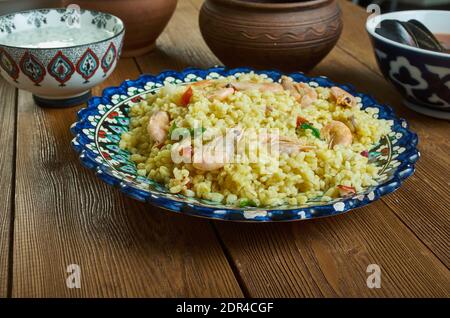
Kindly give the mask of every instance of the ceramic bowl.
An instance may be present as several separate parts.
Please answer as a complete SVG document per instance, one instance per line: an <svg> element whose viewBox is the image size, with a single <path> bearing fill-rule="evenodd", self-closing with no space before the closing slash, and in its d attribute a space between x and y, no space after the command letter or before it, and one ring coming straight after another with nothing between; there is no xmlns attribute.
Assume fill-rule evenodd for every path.
<svg viewBox="0 0 450 318"><path fill-rule="evenodd" d="M110 185L117 186L126 194L138 200L150 203L158 207L185 214L215 219L239 221L285 221L309 219L336 215L366 205L399 188L404 180L413 174L415 162L419 159L419 153L416 147L418 140L417 135L409 130L406 120L397 117L389 106L381 105L370 96L356 92L351 86L337 84L324 77L311 78L299 73L288 74L296 81L306 82L313 86L321 85L325 87L338 86L354 95L362 108L374 107L380 110L376 116L393 121L392 133L383 137L369 152L369 159L381 169L378 185L369 187L351 197L341 198L330 201L320 196L311 199L305 204L296 206L254 207L239 208L203 199L187 197L180 194L173 194L162 184L139 175L136 166L130 158L130 153L121 149L119 145L121 135L129 130L130 119L128 114L130 107L140 102L143 98L158 91L162 85L168 83L184 85L197 81L231 76L236 77L254 70L247 68L228 69L220 68L205 69L187 69L181 72L167 71L155 76L145 74L136 80L123 82L119 87L111 87L104 90L102 97L95 97L90 100L87 107L78 113L78 121L70 128L75 137L71 144L79 154L83 165L95 171L98 177ZM276 71L257 71L257 73L279 82L282 72Z"/></svg>
<svg viewBox="0 0 450 318"><path fill-rule="evenodd" d="M250 66L259 69L275 68L285 71L309 71L329 53L336 43L342 31L341 11L336 0L314 0L308 1L292 0L288 1L266 0L206 0L202 6L199 18L200 28L204 39L214 54L228 67Z"/></svg>
<svg viewBox="0 0 450 318"><path fill-rule="evenodd" d="M0 63L2 76L10 83L19 88L32 92L36 102L39 106L58 107L68 107L83 103L90 97L90 89L105 80L114 70L120 55L125 30L122 21L118 18L112 15L94 11L70 9L39 9L5 15L0 17Z"/></svg>
<svg viewBox="0 0 450 318"><path fill-rule="evenodd" d="M450 34L450 11L439 11L419 10L417 11L405 11L383 14L367 21L366 28L371 38L377 62L383 74L397 89L404 96L404 105L420 113L439 118L450 119L450 54L430 51L398 43L381 36L374 32L382 19L396 19L402 21L417 19L429 28L432 33L443 33Z"/></svg>

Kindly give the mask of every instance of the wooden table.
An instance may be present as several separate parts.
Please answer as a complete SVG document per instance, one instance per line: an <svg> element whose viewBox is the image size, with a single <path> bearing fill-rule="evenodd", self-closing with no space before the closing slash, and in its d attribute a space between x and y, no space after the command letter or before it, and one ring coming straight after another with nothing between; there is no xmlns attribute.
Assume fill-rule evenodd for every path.
<svg viewBox="0 0 450 318"><path fill-rule="evenodd" d="M68 127L76 120L77 108L52 110L35 107L30 93L18 91L1 80L0 87L0 146L0 191L3 197L0 201L0 297L152 297L156 296L195 297L387 297L437 296L446 297L450 295L449 255L450 207L450 163L449 122L422 116L403 108L399 94L379 74L364 25L367 15L363 10L346 1L341 1L346 26L338 45L312 73L330 76L333 81L353 83L360 91L372 93L378 100L392 105L400 116L407 118L413 130L419 134L421 157L415 174L396 192L366 207L336 217L310 221L278 224L240 224L210 221L167 212L131 199L100 181L92 172L82 167L70 144L72 137ZM136 59L122 59L113 75L93 93L101 94L102 88L138 77L140 73L157 73L164 69L181 69L188 66L207 67L220 64L204 43L199 32L197 18L202 0L181 0L170 24L158 41L158 48L152 54ZM80 264L82 285L80 289L70 289L66 287L67 265ZM381 268L381 288L369 289L366 284L367 276L366 269L369 264L378 264Z"/></svg>

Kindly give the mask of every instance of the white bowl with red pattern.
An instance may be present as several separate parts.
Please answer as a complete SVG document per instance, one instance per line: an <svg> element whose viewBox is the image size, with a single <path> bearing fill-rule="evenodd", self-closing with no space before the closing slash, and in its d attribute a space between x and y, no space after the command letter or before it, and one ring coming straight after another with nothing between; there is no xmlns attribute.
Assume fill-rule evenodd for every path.
<svg viewBox="0 0 450 318"><path fill-rule="evenodd" d="M26 11L0 16L0 72L7 81L18 88L32 92L37 105L51 107L67 107L81 104L89 98L91 88L105 80L113 71L120 56L125 30L123 22L111 14L80 9L76 7L55 9L42 9Z"/></svg>

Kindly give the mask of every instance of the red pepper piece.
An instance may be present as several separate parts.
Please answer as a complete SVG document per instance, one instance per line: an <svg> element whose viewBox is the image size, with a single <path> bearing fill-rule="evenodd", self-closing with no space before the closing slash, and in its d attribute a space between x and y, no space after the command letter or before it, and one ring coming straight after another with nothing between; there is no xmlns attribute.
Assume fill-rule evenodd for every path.
<svg viewBox="0 0 450 318"><path fill-rule="evenodd" d="M193 95L193 91L191 86L190 85L186 91L185 91L181 97L181 105L183 106L187 106L190 102Z"/></svg>
<svg viewBox="0 0 450 318"><path fill-rule="evenodd" d="M354 187L342 185L337 185L337 187L339 191L340 195L344 197L345 196L352 195L356 193L356 189Z"/></svg>
<svg viewBox="0 0 450 318"><path fill-rule="evenodd" d="M296 125L297 128L301 126L302 124L307 123L308 123L308 120L303 117L299 116L297 116Z"/></svg>

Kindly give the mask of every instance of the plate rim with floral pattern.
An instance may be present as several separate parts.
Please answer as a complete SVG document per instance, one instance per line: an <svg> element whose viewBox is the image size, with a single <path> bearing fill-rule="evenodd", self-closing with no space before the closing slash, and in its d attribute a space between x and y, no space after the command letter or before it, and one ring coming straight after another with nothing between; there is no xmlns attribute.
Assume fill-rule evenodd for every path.
<svg viewBox="0 0 450 318"><path fill-rule="evenodd" d="M405 119L397 117L390 106L378 103L372 96L356 92L352 85L335 83L323 76L309 77L300 72L286 74L276 70L256 70L246 67L230 69L222 67L213 67L208 69L188 68L180 72L171 70L164 71L157 75L143 74L136 80L126 80L120 86L105 88L101 97L94 97L89 100L87 107L80 110L77 115L78 119L71 127L71 132L75 135L71 145L79 155L81 163L86 167L95 171L97 176L110 185L118 187L124 193L140 201L147 202L164 209L190 215L215 219L238 221L255 221L259 222L304 220L341 214L356 208L364 206L399 188L404 180L413 174L415 170L414 166L420 155L417 148L418 136L409 130ZM296 81L306 82L313 86L337 86L354 95L363 108L370 107L378 108L378 117L393 120L392 133L370 152L375 155L373 159L384 163L382 177L386 179L378 184L350 197L339 198L330 202L308 201L304 206L252 207L242 208L215 203L207 200L186 197L179 194L171 194L164 186L137 174L136 168L129 158L129 153L119 148L120 134L127 130L129 121L126 110L134 104L139 102L144 96L157 90L166 82L183 85L204 79L226 76L237 76L249 72L254 72L277 81L283 74L290 76Z"/></svg>

